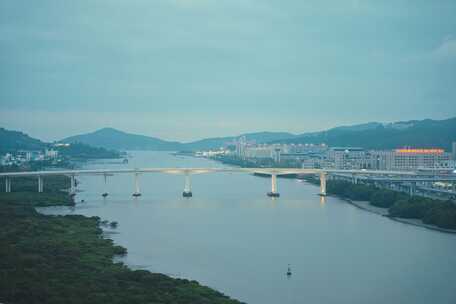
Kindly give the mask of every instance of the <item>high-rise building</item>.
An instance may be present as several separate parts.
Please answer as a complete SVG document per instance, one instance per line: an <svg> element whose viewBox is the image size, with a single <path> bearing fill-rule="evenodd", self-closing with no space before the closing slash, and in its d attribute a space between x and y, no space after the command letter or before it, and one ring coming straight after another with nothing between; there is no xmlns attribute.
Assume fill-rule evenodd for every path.
<svg viewBox="0 0 456 304"><path fill-rule="evenodd" d="M245 157L245 152L247 145L247 141L245 136L240 136L236 142L236 155L240 158L244 159L246 156Z"/></svg>

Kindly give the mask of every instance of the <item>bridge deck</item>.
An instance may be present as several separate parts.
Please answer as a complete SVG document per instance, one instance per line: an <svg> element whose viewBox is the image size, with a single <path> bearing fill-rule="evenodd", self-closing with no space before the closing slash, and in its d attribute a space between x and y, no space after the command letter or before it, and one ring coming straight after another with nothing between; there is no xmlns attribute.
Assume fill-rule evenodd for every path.
<svg viewBox="0 0 456 304"><path fill-rule="evenodd" d="M0 173L0 177L38 176L61 175L95 175L112 174L135 173L156 173L179 174L196 174L220 172L260 173L274 175L299 174L329 174L333 173L346 174L365 174L388 175L410 176L418 174L416 172L406 171L387 171L365 170L347 170L325 169L311 169L289 168L247 168L225 167L223 168L145 168L123 169L99 169L77 170L63 170L41 171L11 172L6 172Z"/></svg>

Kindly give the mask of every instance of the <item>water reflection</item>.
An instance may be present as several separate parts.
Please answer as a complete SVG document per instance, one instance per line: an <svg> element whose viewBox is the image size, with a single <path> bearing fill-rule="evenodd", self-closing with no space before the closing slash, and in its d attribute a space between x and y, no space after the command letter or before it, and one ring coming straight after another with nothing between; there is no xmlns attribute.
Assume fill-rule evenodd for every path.
<svg viewBox="0 0 456 304"><path fill-rule="evenodd" d="M325 206L326 200L326 196L320 196L320 206L323 207Z"/></svg>

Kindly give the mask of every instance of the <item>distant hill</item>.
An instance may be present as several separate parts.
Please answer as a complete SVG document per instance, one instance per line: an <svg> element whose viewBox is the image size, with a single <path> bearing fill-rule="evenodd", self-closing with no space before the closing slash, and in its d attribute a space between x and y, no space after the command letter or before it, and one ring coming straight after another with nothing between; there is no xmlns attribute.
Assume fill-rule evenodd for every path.
<svg viewBox="0 0 456 304"><path fill-rule="evenodd" d="M305 133L298 135L285 132L266 132L248 133L236 136L209 138L187 143L182 143L174 141L167 141L152 137L127 133L111 128L106 128L90 133L69 137L61 141L67 143L78 142L100 147L119 150L150 150L173 151L191 151L213 149L221 147L237 139L241 136L245 136L248 141L254 141L258 143L312 143L316 144L325 143L331 146L357 146L372 149L391 149L408 146L413 147L438 147L450 150L451 142L456 141L456 118L442 120L418 120L389 123L372 122L349 126L342 126L319 132Z"/></svg>
<svg viewBox="0 0 456 304"><path fill-rule="evenodd" d="M121 156L120 152L113 150L109 150L102 147L96 147L81 143L74 143L69 146L62 146L54 147L52 143L47 143L31 137L24 133L17 131L7 130L3 128L0 128L0 155L7 153L14 153L21 150L30 151L42 151L47 148L51 147L54 149L58 150L61 155L72 158L83 159L117 158Z"/></svg>
<svg viewBox="0 0 456 304"><path fill-rule="evenodd" d="M59 153L61 155L68 157L72 159L108 159L119 158L121 157L121 153L115 150L108 149L101 147L96 147L82 143L72 143L69 145L59 146L55 148Z"/></svg>
<svg viewBox="0 0 456 304"><path fill-rule="evenodd" d="M31 137L21 132L17 131L7 130L3 128L0 128L0 154L4 154L9 152L13 152L19 150L41 150L45 148L47 144L37 139Z"/></svg>
<svg viewBox="0 0 456 304"><path fill-rule="evenodd" d="M164 151L183 150L183 143L167 141L152 137L127 133L111 128L104 128L94 132L80 135L71 136L60 141L64 143L71 143L78 142L94 146L108 148L106 149L125 150L160 150Z"/></svg>
<svg viewBox="0 0 456 304"><path fill-rule="evenodd" d="M295 137L296 135L290 133L284 132L258 132L254 133L248 133L237 136L226 137L210 138L196 141L185 144L185 150L202 150L213 149L221 147L225 145L229 142L232 142L242 136L245 136L247 141L253 141L260 144L269 142L273 141L289 139Z"/></svg>
<svg viewBox="0 0 456 304"><path fill-rule="evenodd" d="M232 141L239 137L239 136L210 138L187 143L182 143L174 141L167 141L152 137L128 133L111 128L104 128L94 132L70 137L60 140L64 143L71 143L78 142L110 149L123 150L141 150L176 151L189 151L211 149L219 148L227 143ZM247 141L254 141L258 143L264 143L276 140L291 138L296 135L284 132L258 132L244 134L240 136L246 136Z"/></svg>
<svg viewBox="0 0 456 304"><path fill-rule="evenodd" d="M325 131L309 133L305 133L289 139L272 141L278 143L315 143L313 144L325 143L331 146L354 146L372 149L391 149L408 146L413 147L436 147L451 150L451 143L456 141L456 118L442 120L432 120L428 119L419 121L419 120L383 124L376 122L366 124L334 128Z"/></svg>

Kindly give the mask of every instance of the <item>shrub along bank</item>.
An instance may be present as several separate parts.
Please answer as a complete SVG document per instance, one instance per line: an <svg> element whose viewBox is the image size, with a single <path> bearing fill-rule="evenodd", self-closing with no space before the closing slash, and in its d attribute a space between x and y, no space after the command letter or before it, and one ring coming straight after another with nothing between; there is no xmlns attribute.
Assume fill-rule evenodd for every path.
<svg viewBox="0 0 456 304"><path fill-rule="evenodd" d="M443 201L417 196L409 196L403 193L385 189L381 189L366 185L353 184L348 182L331 180L327 182L327 194L335 194L353 200L369 201L371 205L384 208L388 208L389 216L396 217L420 219L425 223L435 225L441 228L452 229L456 229L456 205L451 201Z"/></svg>

